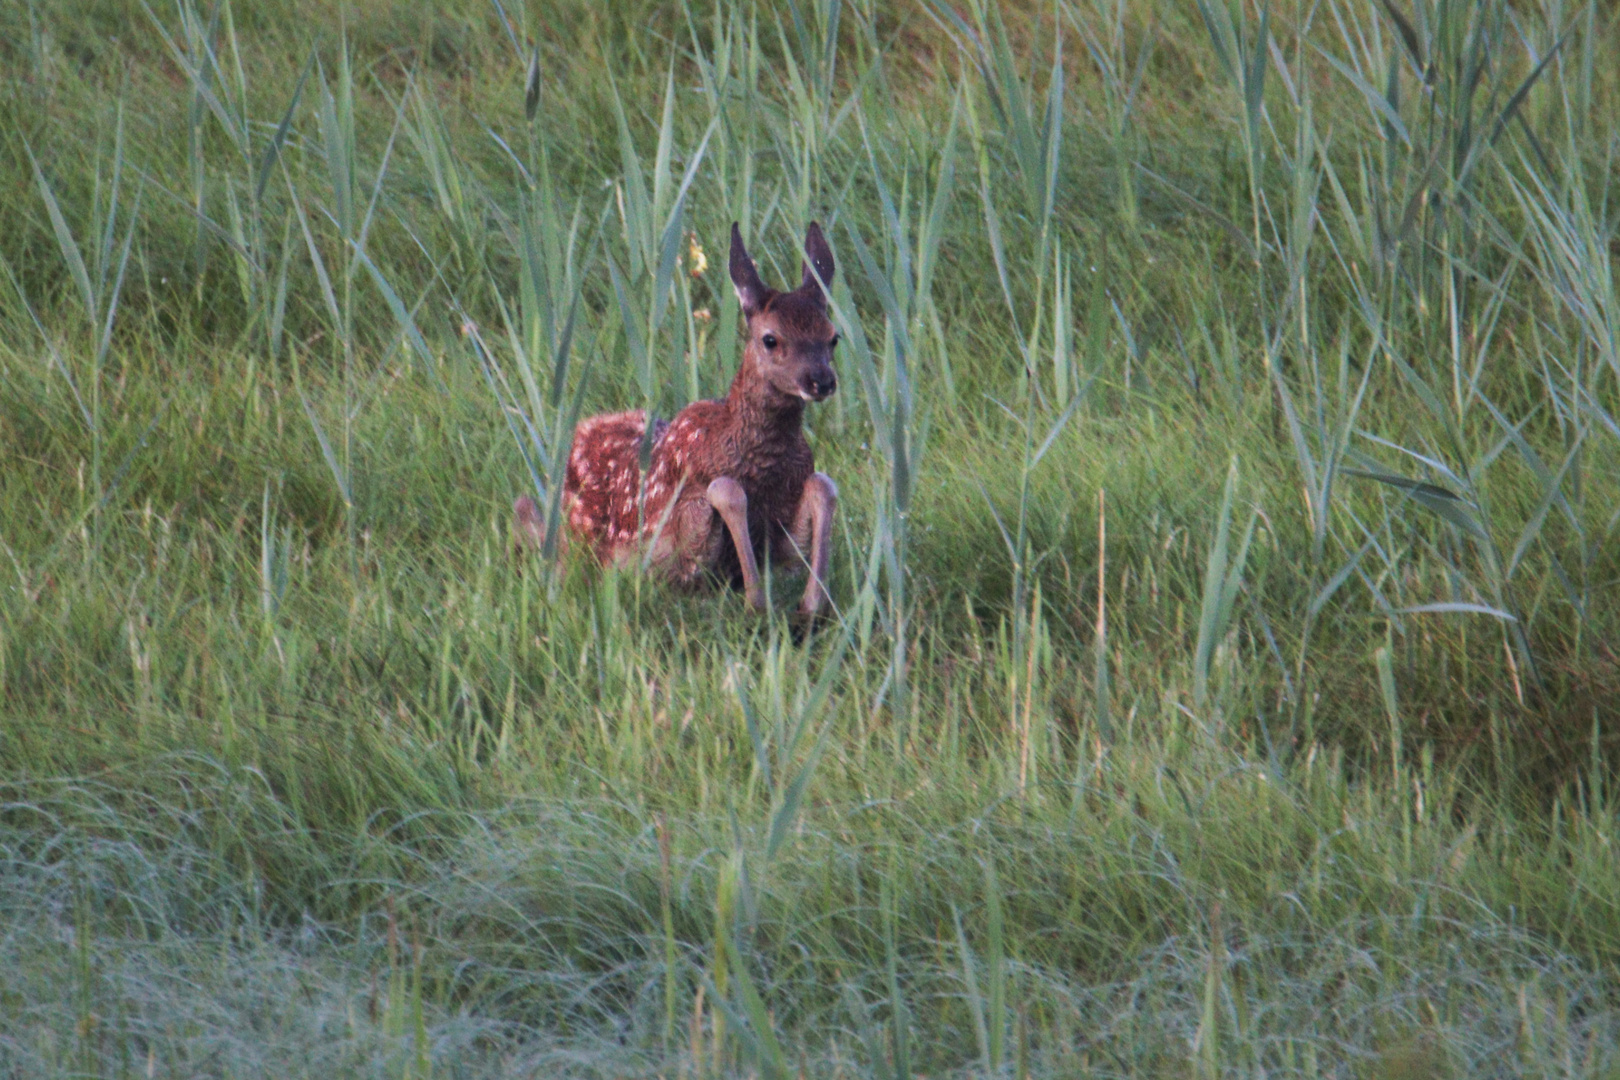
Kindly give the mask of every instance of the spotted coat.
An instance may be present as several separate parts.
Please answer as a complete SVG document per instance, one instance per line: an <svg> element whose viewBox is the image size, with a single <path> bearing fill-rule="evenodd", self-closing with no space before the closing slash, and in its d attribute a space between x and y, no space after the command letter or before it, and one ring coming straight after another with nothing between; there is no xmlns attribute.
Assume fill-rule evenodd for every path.
<svg viewBox="0 0 1620 1080"><path fill-rule="evenodd" d="M693 402L669 421L655 420L650 464L644 491L639 464L646 417L640 410L591 417L577 426L565 479L564 508L569 529L604 562L624 562L650 550L651 560L681 584L697 583L707 569L726 582L741 584L741 565L731 537L705 496L708 484L719 476L729 476L741 484L748 497L748 518L756 559L798 570L804 539L794 535L800 492L815 469L813 453L802 431L802 403L796 400L774 402L775 408L751 407L744 393L734 392L726 399Z"/></svg>

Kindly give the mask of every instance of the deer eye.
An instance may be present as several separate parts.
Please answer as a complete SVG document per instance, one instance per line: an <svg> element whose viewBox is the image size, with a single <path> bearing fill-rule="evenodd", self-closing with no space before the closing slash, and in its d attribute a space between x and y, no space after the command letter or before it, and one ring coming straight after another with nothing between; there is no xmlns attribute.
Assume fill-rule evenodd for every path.
<svg viewBox="0 0 1620 1080"><path fill-rule="evenodd" d="M765 349L772 350L778 345L778 339L774 334L767 332L760 338Z"/></svg>
<svg viewBox="0 0 1620 1080"><path fill-rule="evenodd" d="M829 344L829 349L835 349L841 340L841 335L835 333Z"/></svg>

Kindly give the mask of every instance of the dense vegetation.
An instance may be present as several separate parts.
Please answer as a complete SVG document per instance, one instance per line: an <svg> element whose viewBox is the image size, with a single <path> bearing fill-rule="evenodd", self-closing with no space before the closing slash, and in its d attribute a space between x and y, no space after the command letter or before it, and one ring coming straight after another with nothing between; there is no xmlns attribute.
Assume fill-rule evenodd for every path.
<svg viewBox="0 0 1620 1080"><path fill-rule="evenodd" d="M0 1076L1612 1076L1620 1066L1620 872L1614 846L1620 478L1616 7L1549 0L1324 0L1315 4L811 0L576 3L32 0L0 7ZM724 389L739 353L723 241L739 220L768 281L792 280L810 219L833 240L843 390L809 415L818 461L842 486L832 622L807 640L728 594L682 595L635 573L511 557L507 517L520 491L554 508L559 462L578 414L642 404L663 414Z"/></svg>

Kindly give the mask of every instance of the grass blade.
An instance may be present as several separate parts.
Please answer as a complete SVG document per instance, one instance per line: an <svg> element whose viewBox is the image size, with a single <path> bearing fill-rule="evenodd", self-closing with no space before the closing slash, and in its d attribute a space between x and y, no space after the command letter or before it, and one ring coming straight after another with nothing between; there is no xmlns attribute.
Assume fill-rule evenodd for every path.
<svg viewBox="0 0 1620 1080"><path fill-rule="evenodd" d="M55 195L28 143L24 139L24 149L32 168L37 187L46 206L58 247L71 278L78 290L87 317L93 324L98 321L99 307L81 251L64 217Z"/></svg>
<svg viewBox="0 0 1620 1080"><path fill-rule="evenodd" d="M254 186L256 201L261 202L272 171L279 160L281 150L285 143L305 85L316 64L317 53L312 49L280 121L261 159Z"/></svg>

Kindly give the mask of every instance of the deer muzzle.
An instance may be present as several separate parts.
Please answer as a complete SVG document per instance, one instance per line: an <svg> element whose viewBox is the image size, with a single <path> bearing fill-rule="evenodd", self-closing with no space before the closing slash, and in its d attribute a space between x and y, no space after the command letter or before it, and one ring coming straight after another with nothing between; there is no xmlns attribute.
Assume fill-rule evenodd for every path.
<svg viewBox="0 0 1620 1080"><path fill-rule="evenodd" d="M837 387L837 376L829 367L823 371L807 373L800 381L800 393L805 399L816 402L825 400L835 392Z"/></svg>

